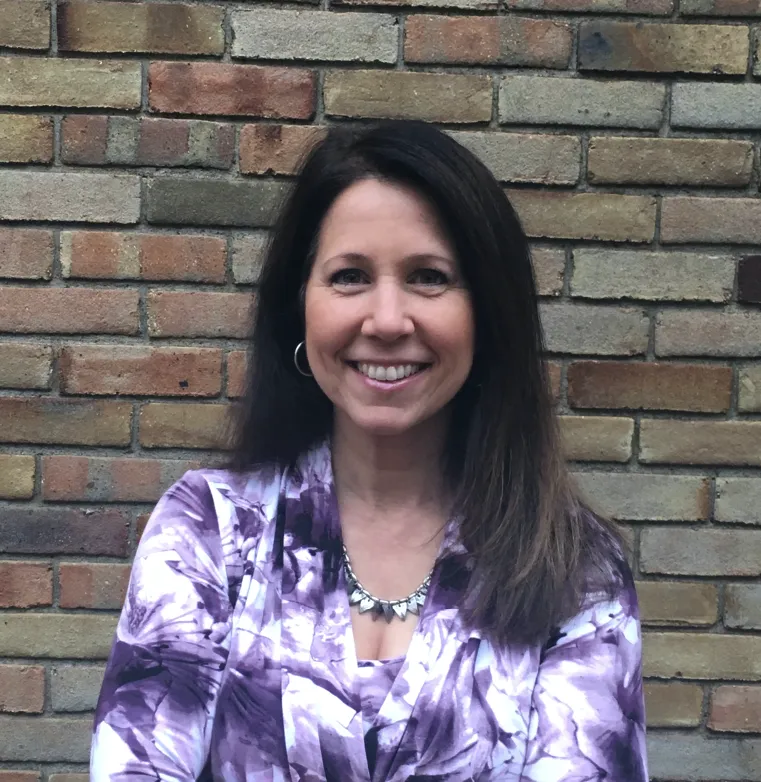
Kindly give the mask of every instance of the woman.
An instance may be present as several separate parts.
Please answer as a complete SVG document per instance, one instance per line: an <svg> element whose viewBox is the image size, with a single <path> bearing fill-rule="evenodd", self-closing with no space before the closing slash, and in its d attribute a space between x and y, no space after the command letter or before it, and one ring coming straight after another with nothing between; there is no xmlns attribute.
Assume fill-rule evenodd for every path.
<svg viewBox="0 0 761 782"><path fill-rule="evenodd" d="M541 336L527 242L509 202L488 170L450 137L422 123L386 122L364 130L335 129L311 152L274 231L259 290L249 386L233 469L191 471L161 498L142 539L99 703L92 757L92 779L357 781L460 780L642 782L646 779L639 626L635 593L618 536L610 524L591 513L573 491L563 462L541 357Z"/></svg>

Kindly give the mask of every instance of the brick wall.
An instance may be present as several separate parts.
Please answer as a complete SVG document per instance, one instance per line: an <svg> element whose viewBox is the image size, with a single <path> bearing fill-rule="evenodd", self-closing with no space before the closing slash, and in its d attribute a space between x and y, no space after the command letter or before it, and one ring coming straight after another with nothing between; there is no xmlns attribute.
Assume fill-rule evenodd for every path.
<svg viewBox="0 0 761 782"><path fill-rule="evenodd" d="M84 782L93 705L140 530L153 503L170 482L214 453L228 405L241 391L247 315L265 233L303 145L325 124L367 117L412 116L444 124L489 164L510 193L533 240L542 311L567 449L584 490L625 525L632 540L646 632L645 657L653 778L680 780L761 780L761 199L758 192L761 113L761 0L481 0L322 0L322 5L193 0L110 2L0 0L0 678L0 782Z"/></svg>

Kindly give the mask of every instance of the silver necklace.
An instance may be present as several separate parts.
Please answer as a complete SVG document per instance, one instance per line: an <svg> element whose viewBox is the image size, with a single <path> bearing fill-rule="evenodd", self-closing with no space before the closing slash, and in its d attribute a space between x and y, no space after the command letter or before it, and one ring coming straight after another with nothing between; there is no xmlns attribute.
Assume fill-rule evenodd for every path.
<svg viewBox="0 0 761 782"><path fill-rule="evenodd" d="M408 613L419 614L421 609L425 602L433 573L433 567L420 586L406 597L398 600L385 600L372 595L361 583L352 569L347 549L344 544L343 549L343 564L347 579L347 588L350 606L359 605L359 613L371 611L378 616L383 616L389 624L395 616L404 621Z"/></svg>

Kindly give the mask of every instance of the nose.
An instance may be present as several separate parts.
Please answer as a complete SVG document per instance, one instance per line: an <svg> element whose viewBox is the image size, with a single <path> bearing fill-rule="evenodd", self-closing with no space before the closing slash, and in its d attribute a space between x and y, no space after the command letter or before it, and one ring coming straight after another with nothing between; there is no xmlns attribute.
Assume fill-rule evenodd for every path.
<svg viewBox="0 0 761 782"><path fill-rule="evenodd" d="M377 282L371 294L367 299L368 309L362 325L362 336L371 336L386 340L394 340L400 337L411 334L414 330L414 324L409 312L408 299L406 293L397 282L390 280Z"/></svg>

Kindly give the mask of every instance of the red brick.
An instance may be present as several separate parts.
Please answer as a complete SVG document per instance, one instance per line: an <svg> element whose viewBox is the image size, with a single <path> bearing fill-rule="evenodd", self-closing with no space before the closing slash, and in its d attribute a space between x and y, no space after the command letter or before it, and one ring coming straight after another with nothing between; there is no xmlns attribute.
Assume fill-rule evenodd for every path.
<svg viewBox="0 0 761 782"><path fill-rule="evenodd" d="M140 515L139 515L136 521L136 543L139 543L146 528L147 524L151 517L151 513L145 513Z"/></svg>
<svg viewBox="0 0 761 782"><path fill-rule="evenodd" d="M196 282L223 283L225 278L226 243L223 238L213 236L180 234L156 234L128 232L76 231L63 233L61 239L61 256L62 272L65 277L99 279L97 278L164 280Z"/></svg>
<svg viewBox="0 0 761 782"><path fill-rule="evenodd" d="M164 403L154 402L145 405L140 412L140 442L143 447L152 448L167 447L217 449L224 447L228 425L229 406L220 404L180 403Z"/></svg>
<svg viewBox="0 0 761 782"><path fill-rule="evenodd" d="M149 70L149 100L151 110L159 112L210 115L240 115L275 118L310 119L314 113L316 102L316 75L314 71L294 68L267 67L204 62L194 63L164 62L151 64Z"/></svg>
<svg viewBox="0 0 761 782"><path fill-rule="evenodd" d="M581 408L641 409L708 412L727 412L731 398L732 370L729 366L685 364L624 362L612 361L581 361L572 363L568 369L568 398L570 406Z"/></svg>
<svg viewBox="0 0 761 782"><path fill-rule="evenodd" d="M39 782L41 778L40 773L35 771L10 771L0 770L0 782ZM86 776L81 782L87 782Z"/></svg>
<svg viewBox="0 0 761 782"><path fill-rule="evenodd" d="M60 356L61 392L68 394L161 396L218 396L221 388L222 351L209 348L166 348L88 345L66 346Z"/></svg>
<svg viewBox="0 0 761 782"><path fill-rule="evenodd" d="M726 732L761 733L761 687L755 686L735 686L725 685L717 687L712 696L707 726L710 730Z"/></svg>
<svg viewBox="0 0 761 782"><path fill-rule="evenodd" d="M50 10L48 0L3 0L0 18L0 47L6 47L24 49L48 49L50 42ZM4 779L3 782L12 782Z"/></svg>
<svg viewBox="0 0 761 782"><path fill-rule="evenodd" d="M267 174L271 173L288 175L295 174L302 158L310 146L314 144L325 135L325 129L310 126L271 124L251 124L243 127L240 133L240 169L243 174Z"/></svg>
<svg viewBox="0 0 761 782"><path fill-rule="evenodd" d="M53 354L51 347L36 343L12 342L0 342L0 388L31 389L50 389Z"/></svg>
<svg viewBox="0 0 761 782"><path fill-rule="evenodd" d="M123 604L130 576L130 566L126 564L61 563L59 570L60 593L59 604L61 608L118 609Z"/></svg>
<svg viewBox="0 0 761 782"><path fill-rule="evenodd" d="M162 460L127 458L110 458L75 456L44 456L43 461L42 493L45 501L86 502L156 502L167 488L180 478L186 471L198 468L201 463L187 460Z"/></svg>
<svg viewBox="0 0 761 782"><path fill-rule="evenodd" d="M570 60L572 45L572 29L569 24L540 19L533 19L510 16L499 17L491 16L460 17L413 15L408 17L406 22L404 55L407 62L418 63L473 64L566 68Z"/></svg>
<svg viewBox="0 0 761 782"><path fill-rule="evenodd" d="M130 402L59 399L55 397L0 397L0 419L5 423L0 430L0 442L83 445L125 446L130 443L130 434L132 407Z"/></svg>
<svg viewBox="0 0 761 782"><path fill-rule="evenodd" d="M106 157L108 138L108 117L104 116L72 115L63 118L61 125L61 158L64 163L79 165L102 165L106 163Z"/></svg>
<svg viewBox="0 0 761 782"><path fill-rule="evenodd" d="M227 356L227 393L228 397L241 397L245 394L246 372L246 353L243 351L231 351Z"/></svg>
<svg viewBox="0 0 761 782"><path fill-rule="evenodd" d="M194 120L181 120L162 118L146 118L139 121L139 138L135 164L151 166L193 166L226 169L232 165L235 149L235 134L233 125Z"/></svg>
<svg viewBox="0 0 761 782"><path fill-rule="evenodd" d="M45 682L45 669L41 666L7 665L0 664L0 712L13 713L42 713L44 706Z"/></svg>
<svg viewBox="0 0 761 782"><path fill-rule="evenodd" d="M148 297L148 314L149 334L154 337L220 337L245 338L250 334L253 297L247 293L175 292L151 291Z"/></svg>
<svg viewBox="0 0 761 782"><path fill-rule="evenodd" d="M23 333L118 334L131 335L139 332L138 314L139 293L135 290L115 289L52 288L7 287L0 288L0 331Z"/></svg>
<svg viewBox="0 0 761 782"><path fill-rule="evenodd" d="M0 278L37 279L50 279L52 275L53 251L53 235L51 231L38 229L0 228Z"/></svg>
<svg viewBox="0 0 761 782"><path fill-rule="evenodd" d="M28 608L51 605L53 596L52 579L52 567L49 563L25 561L0 561L0 608Z"/></svg>

